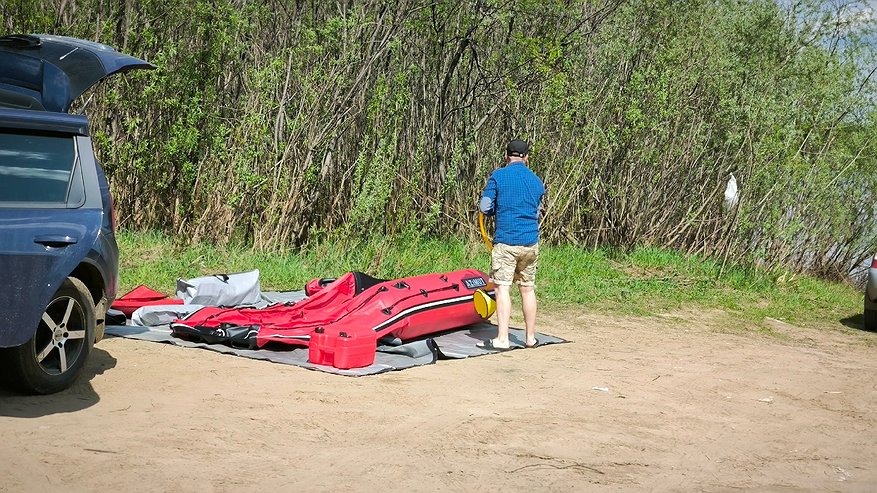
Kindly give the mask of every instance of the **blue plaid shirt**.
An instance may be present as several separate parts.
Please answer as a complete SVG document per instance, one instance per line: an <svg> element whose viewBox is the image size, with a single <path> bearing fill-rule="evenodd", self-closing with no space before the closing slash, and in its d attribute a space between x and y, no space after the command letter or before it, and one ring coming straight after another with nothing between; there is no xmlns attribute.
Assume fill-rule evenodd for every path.
<svg viewBox="0 0 877 493"><path fill-rule="evenodd" d="M528 246L536 244L539 239L538 210L545 191L542 181L521 161L514 161L492 173L488 181L480 202L480 208L483 213L496 216L494 242L518 246Z"/></svg>

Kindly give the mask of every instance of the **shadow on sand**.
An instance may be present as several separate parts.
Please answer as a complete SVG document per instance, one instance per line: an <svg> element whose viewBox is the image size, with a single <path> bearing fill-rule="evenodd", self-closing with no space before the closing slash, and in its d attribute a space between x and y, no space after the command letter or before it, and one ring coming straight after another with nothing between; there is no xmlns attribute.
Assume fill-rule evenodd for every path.
<svg viewBox="0 0 877 493"><path fill-rule="evenodd" d="M862 313L857 313L859 314L852 315L839 320L840 323L845 326L850 328L864 331L873 333L876 331L870 331L865 327L864 322L864 317Z"/></svg>
<svg viewBox="0 0 877 493"><path fill-rule="evenodd" d="M69 388L56 394L42 396L24 395L5 387L0 387L0 416L26 418L34 418L53 414L74 412L90 407L99 402L100 398L91 385L91 380L96 376L116 366L117 360L102 348L94 347L85 368L75 383Z"/></svg>

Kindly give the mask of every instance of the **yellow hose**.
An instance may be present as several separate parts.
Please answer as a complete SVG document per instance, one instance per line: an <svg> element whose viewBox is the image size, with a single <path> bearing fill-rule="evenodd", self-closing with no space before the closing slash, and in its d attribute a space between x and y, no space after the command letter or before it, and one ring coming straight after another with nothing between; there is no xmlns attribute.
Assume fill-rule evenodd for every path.
<svg viewBox="0 0 877 493"><path fill-rule="evenodd" d="M496 304L494 299L486 290L478 289L473 295L473 301L476 312L484 319L488 319L492 316L496 309ZM485 226L485 217L483 213L479 211L479 220L480 232L483 240L489 251L492 251L493 245L487 233Z"/></svg>
<svg viewBox="0 0 877 493"><path fill-rule="evenodd" d="M481 212L479 212L479 223L481 236L489 251L492 251L493 245L486 231L484 220L485 215Z"/></svg>

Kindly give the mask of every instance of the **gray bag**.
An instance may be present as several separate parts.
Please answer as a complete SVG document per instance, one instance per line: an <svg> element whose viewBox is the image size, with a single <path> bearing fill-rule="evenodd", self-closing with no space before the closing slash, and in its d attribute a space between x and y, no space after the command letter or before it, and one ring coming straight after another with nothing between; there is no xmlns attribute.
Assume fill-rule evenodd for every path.
<svg viewBox="0 0 877 493"><path fill-rule="evenodd" d="M230 306L251 305L261 300L261 293L259 279L259 269L252 271L228 274L219 274L201 277L188 280L178 279L176 284L177 298L182 299L185 304L212 306Z"/></svg>

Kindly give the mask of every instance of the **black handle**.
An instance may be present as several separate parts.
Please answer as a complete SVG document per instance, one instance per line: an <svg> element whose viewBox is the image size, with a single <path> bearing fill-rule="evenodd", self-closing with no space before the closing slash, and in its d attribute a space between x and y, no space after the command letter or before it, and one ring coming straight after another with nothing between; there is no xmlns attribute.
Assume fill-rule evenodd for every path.
<svg viewBox="0 0 877 493"><path fill-rule="evenodd" d="M78 243L78 238L75 238L68 235L44 235L35 237L33 241L35 243L43 245L47 247L58 248L64 247Z"/></svg>

